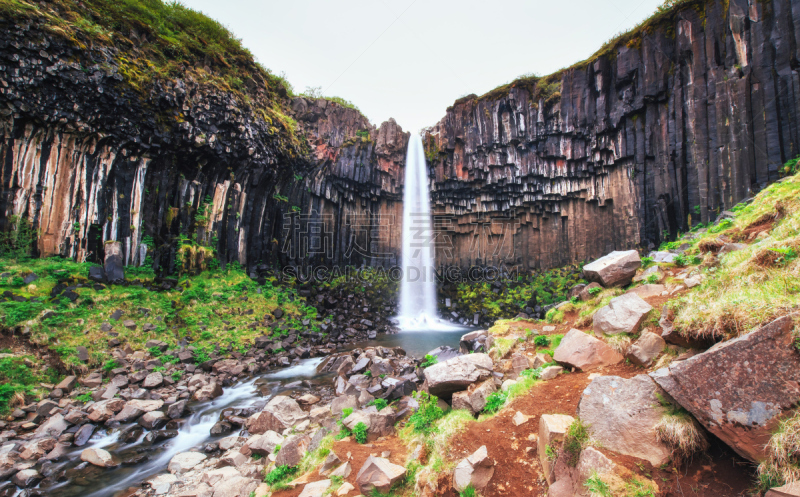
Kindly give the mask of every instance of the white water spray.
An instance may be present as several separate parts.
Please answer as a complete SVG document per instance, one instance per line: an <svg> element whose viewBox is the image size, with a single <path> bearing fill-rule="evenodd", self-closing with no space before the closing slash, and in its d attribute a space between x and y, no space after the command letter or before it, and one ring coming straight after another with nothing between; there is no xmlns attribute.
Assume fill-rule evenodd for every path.
<svg viewBox="0 0 800 497"><path fill-rule="evenodd" d="M428 181L422 140L419 135L412 134L409 141L405 169L402 236L402 259L403 279L401 283L400 306L398 319L399 327L405 331L450 330L458 328L439 319L436 307L436 290L434 276L434 232L432 228Z"/></svg>

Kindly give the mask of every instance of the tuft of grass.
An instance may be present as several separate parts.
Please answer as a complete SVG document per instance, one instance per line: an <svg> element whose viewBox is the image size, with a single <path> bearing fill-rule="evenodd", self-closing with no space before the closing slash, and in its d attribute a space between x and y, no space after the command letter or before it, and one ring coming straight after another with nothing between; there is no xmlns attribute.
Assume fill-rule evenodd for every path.
<svg viewBox="0 0 800 497"><path fill-rule="evenodd" d="M368 434L368 428L366 424L362 422L358 422L353 428L352 432L356 440L360 444L364 444L367 442Z"/></svg>
<svg viewBox="0 0 800 497"><path fill-rule="evenodd" d="M266 475L264 481L274 489L282 488L287 481L297 472L297 467L291 467L284 465L280 466L277 466Z"/></svg>
<svg viewBox="0 0 800 497"><path fill-rule="evenodd" d="M424 357L424 361L420 364L420 367L425 368L438 364L438 358L439 357L428 354L427 353Z"/></svg>
<svg viewBox="0 0 800 497"><path fill-rule="evenodd" d="M800 463L797 459L797 455L800 451L800 411L796 411L792 416L782 421L766 446L767 457L758 467L758 483L760 490L764 491L774 486L780 486L791 482L800 481Z"/></svg>
<svg viewBox="0 0 800 497"><path fill-rule="evenodd" d="M702 430L695 420L687 412L679 412L675 413L665 413L655 427L657 440L666 444L671 450L673 460L678 464L691 458L694 454L703 452L708 449L708 442Z"/></svg>
<svg viewBox="0 0 800 497"><path fill-rule="evenodd" d="M476 491L473 485L469 484L463 491L459 493L459 497L476 497L477 495Z"/></svg>
<svg viewBox="0 0 800 497"><path fill-rule="evenodd" d="M483 409L483 413L494 413L500 410L505 404L508 397L507 392L500 391L496 391L487 396L486 403Z"/></svg>
<svg viewBox="0 0 800 497"><path fill-rule="evenodd" d="M514 346L516 342L514 340L506 338L496 338L493 345L492 349L497 358L501 358L505 357L508 353Z"/></svg>
<svg viewBox="0 0 800 497"><path fill-rule="evenodd" d="M589 440L589 425L578 418L570 425L564 438L562 448L566 463L571 467L575 467L579 461L580 453L587 444Z"/></svg>
<svg viewBox="0 0 800 497"><path fill-rule="evenodd" d="M552 324L559 324L563 323L565 319L565 315L563 310L554 308L547 311L545 315L545 321Z"/></svg>
<svg viewBox="0 0 800 497"><path fill-rule="evenodd" d="M411 427L414 432L421 433L429 433L435 429L435 422L444 416L444 412L437 404L438 398L430 395L422 391L418 391L413 395L419 404L419 408L409 417L407 426Z"/></svg>
<svg viewBox="0 0 800 497"><path fill-rule="evenodd" d="M584 485L590 493L591 497L613 497L609 485L601 479L600 475L595 470L586 481Z"/></svg>

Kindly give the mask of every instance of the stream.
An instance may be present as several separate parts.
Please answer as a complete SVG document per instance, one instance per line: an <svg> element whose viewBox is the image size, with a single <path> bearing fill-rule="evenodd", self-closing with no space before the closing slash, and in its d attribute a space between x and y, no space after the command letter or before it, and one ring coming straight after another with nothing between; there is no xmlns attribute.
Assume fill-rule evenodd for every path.
<svg viewBox="0 0 800 497"><path fill-rule="evenodd" d="M169 462L174 455L222 438L235 435L237 431L212 437L209 430L220 420L222 412L227 409L252 407L260 410L275 395L294 388L294 383L303 380L313 384L330 386L330 379L334 374L317 374L316 367L323 361L323 357L302 360L286 368L254 377L224 389L223 395L211 401L193 403L188 407L194 412L178 427L178 436L150 445L143 444L146 431L142 432L132 440L128 433L139 426L135 423L125 424L114 430L98 429L87 444L83 447L75 447L68 453L65 461L45 464L42 469L43 474L56 474L66 470L67 480L44 489L50 497L106 497L126 494L128 489L139 486L143 481L156 474L166 471ZM441 345L447 345L458 348L459 338L468 330L455 331L432 331L381 335L373 340L353 344L348 350L373 346L402 347L408 355L420 358L426 353ZM80 453L87 448L103 448L124 464L112 469L103 469L80 461Z"/></svg>

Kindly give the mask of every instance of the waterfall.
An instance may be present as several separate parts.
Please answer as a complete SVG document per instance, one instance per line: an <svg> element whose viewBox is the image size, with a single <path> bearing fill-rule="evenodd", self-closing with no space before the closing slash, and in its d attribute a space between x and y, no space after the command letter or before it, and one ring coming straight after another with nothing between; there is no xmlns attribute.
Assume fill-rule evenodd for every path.
<svg viewBox="0 0 800 497"><path fill-rule="evenodd" d="M401 282L400 305L398 320L400 328L405 331L413 331L453 329L453 326L439 319L436 307L436 289L434 275L434 232L432 228L429 189L424 152L421 136L412 133L410 138L406 157L403 208L402 241L402 262L403 278Z"/></svg>

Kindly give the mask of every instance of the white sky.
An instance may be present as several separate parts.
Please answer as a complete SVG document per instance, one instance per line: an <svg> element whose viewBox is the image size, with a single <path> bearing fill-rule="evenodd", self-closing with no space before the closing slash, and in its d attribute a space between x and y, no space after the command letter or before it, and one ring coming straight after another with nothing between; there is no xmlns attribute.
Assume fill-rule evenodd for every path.
<svg viewBox="0 0 800 497"><path fill-rule="evenodd" d="M629 29L650 15L664 0L289 0L182 0L185 5L205 13L226 25L263 64L277 74L283 72L299 94L307 87L321 86L324 95L339 96L352 101L376 126L392 116L406 130L417 130L437 123L455 99L470 93L482 94L525 73L547 74L586 58L617 33Z"/></svg>

